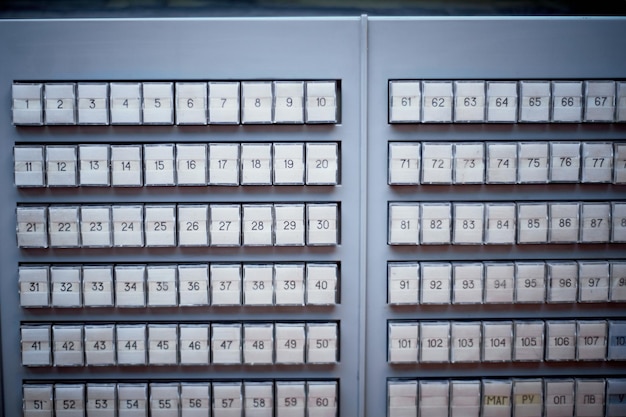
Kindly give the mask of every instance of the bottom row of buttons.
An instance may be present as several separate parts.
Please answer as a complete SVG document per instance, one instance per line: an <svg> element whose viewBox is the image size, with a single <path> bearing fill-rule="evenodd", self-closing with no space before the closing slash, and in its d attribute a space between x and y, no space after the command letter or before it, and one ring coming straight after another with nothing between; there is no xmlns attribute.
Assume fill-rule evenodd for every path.
<svg viewBox="0 0 626 417"><path fill-rule="evenodd" d="M626 415L626 379L584 378L545 379L536 378L532 379L436 380L388 380L388 417L422 416L435 417L503 417L507 416L584 417L613 417Z"/></svg>
<svg viewBox="0 0 626 417"><path fill-rule="evenodd" d="M98 417L144 417L148 415L152 417L193 417L200 416L227 417L231 416L262 417L305 416L314 417L333 417L337 416L338 392L338 381L246 381L216 382L128 383L24 384L23 389L23 417L75 417L87 415Z"/></svg>

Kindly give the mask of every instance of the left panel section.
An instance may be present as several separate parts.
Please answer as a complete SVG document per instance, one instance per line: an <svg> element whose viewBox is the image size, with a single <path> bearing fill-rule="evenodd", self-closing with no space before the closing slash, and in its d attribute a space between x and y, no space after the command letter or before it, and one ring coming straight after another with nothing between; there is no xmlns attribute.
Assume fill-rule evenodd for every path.
<svg viewBox="0 0 626 417"><path fill-rule="evenodd" d="M0 54L6 58L0 71L0 184L5 202L0 206L1 326L4 415L32 417L61 415L196 416L336 416L358 414L359 328L360 162L357 157L360 147L360 20L350 19L226 19L5 21L0 23Z"/></svg>

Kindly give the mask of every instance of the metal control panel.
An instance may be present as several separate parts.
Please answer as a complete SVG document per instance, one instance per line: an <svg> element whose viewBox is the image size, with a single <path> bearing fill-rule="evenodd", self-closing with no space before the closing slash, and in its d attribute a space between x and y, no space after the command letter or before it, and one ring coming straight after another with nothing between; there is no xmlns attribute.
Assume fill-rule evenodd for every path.
<svg viewBox="0 0 626 417"><path fill-rule="evenodd" d="M624 18L392 18L363 16L328 18L251 18L8 20L0 22L0 129L2 141L0 184L6 201L0 207L2 409L5 416L297 417L378 416L623 416L626 410L626 60L619 51L626 32Z"/></svg>

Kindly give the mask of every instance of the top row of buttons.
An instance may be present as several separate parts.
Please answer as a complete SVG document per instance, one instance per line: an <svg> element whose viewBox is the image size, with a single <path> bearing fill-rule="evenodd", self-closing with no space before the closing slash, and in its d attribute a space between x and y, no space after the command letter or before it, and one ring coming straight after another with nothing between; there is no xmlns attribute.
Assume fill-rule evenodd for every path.
<svg viewBox="0 0 626 417"><path fill-rule="evenodd" d="M175 82L127 82L31 83L13 83L12 88L13 124L18 125L171 125L244 124L334 124L339 122L339 86L336 80L324 81L281 81Z"/></svg>
<svg viewBox="0 0 626 417"><path fill-rule="evenodd" d="M533 123L626 122L626 81L599 80L587 81L489 81L469 80L447 81L391 80L389 84L389 123Z"/></svg>

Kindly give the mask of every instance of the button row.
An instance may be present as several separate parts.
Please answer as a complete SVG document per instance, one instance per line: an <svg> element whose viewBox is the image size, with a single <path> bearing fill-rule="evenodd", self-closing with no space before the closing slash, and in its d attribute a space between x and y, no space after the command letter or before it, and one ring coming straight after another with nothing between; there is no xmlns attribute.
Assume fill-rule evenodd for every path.
<svg viewBox="0 0 626 417"><path fill-rule="evenodd" d="M330 380L274 380L232 381L214 382L198 381L184 382L142 382L122 383L102 382L45 384L41 383L27 383L23 385L23 417L109 417L121 416L128 417L197 417L203 416L224 417L286 417L306 415L310 417L334 417L338 416L339 388L338 381Z"/></svg>
<svg viewBox="0 0 626 417"><path fill-rule="evenodd" d="M387 417L427 416L438 417L520 417L533 416L556 417L617 417L626 415L626 379L618 378L536 378L486 379L475 380L388 380L388 402Z"/></svg>
<svg viewBox="0 0 626 417"><path fill-rule="evenodd" d="M147 186L195 186L218 185L226 186L255 185L337 185L339 176L339 148L337 143L316 142L312 143L217 143L121 145L93 144L67 145L19 145L14 148L14 163L15 185L19 187L65 187L88 186L136 187Z"/></svg>
<svg viewBox="0 0 626 417"><path fill-rule="evenodd" d="M626 82L606 80L572 81L496 81L466 80L450 81L390 80L389 85L389 123L518 123L539 123L622 122L626 121Z"/></svg>
<svg viewBox="0 0 626 417"><path fill-rule="evenodd" d="M466 202L460 203L438 202L428 203L406 202L391 202L388 208L388 245L427 245L456 244L460 245L487 244L591 243L626 242L626 202Z"/></svg>
<svg viewBox="0 0 626 417"><path fill-rule="evenodd" d="M209 204L134 205L28 206L17 206L17 243L20 248L74 247L145 247L206 246L331 246L339 244L339 205L335 203L287 203L283 204Z"/></svg>
<svg viewBox="0 0 626 417"><path fill-rule="evenodd" d="M587 320L567 321L543 321L517 320L515 321L462 321L457 322L441 321L389 321L388 326L388 363L457 363L480 362L601 361L626 361L626 321Z"/></svg>
<svg viewBox="0 0 626 417"><path fill-rule="evenodd" d="M220 306L291 306L334 305L338 302L339 274L338 263L305 263L182 264L176 265L89 265L79 266L57 265L20 265L19 270L20 303L22 307L58 307L69 308L92 307L131 307Z"/></svg>
<svg viewBox="0 0 626 417"><path fill-rule="evenodd" d="M339 329L337 322L277 323L247 322L242 323L204 323L188 324L133 324L129 323L105 324L52 325L42 324L21 326L22 366L54 366L58 367L152 365L204 365L215 364L228 365L237 364L256 365L279 364L330 364L338 362Z"/></svg>
<svg viewBox="0 0 626 417"><path fill-rule="evenodd" d="M388 303L394 305L445 304L550 303L577 303L626 302L626 261L613 261L590 260L586 261L523 261L509 262L497 261L475 262L388 262Z"/></svg>
<svg viewBox="0 0 626 417"><path fill-rule="evenodd" d="M545 183L603 183L626 184L626 143L598 142L575 142L486 142L449 143L437 142L389 142L388 183L394 185L440 184L520 184Z"/></svg>
<svg viewBox="0 0 626 417"><path fill-rule="evenodd" d="M337 80L325 81L257 81L223 82L110 82L46 83L13 83L12 88L12 102L13 124L20 125L174 125L241 124L333 124L339 122L339 88Z"/></svg>

